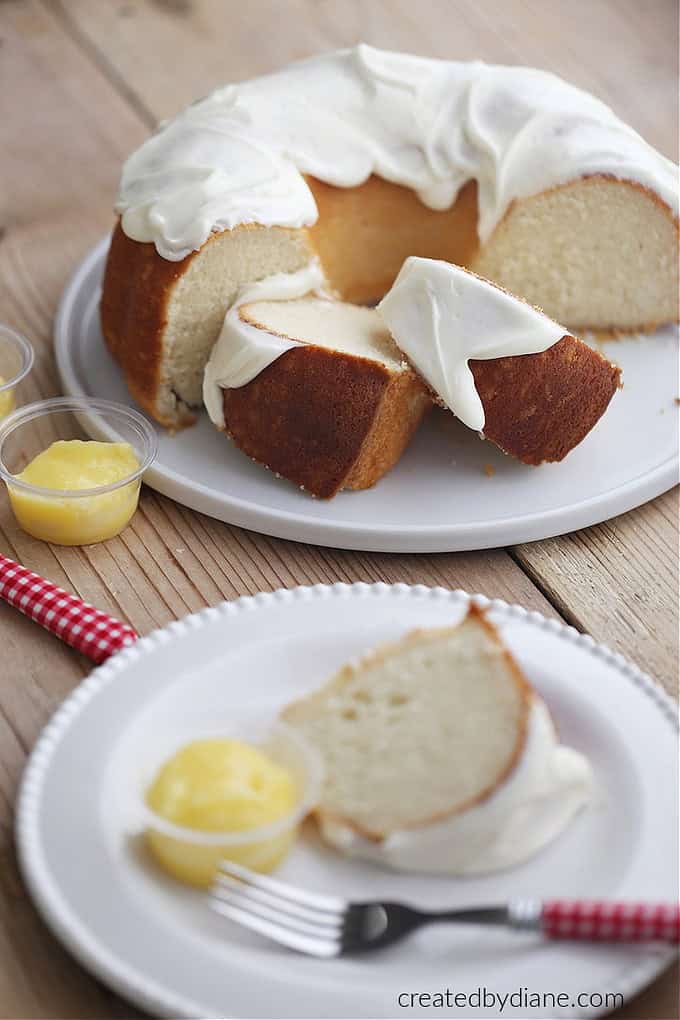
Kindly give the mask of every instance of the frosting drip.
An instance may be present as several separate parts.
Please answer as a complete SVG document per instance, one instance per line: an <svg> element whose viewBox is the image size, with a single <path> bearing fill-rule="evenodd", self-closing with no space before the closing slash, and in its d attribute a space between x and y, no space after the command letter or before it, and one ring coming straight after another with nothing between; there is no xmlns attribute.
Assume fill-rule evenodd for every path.
<svg viewBox="0 0 680 1020"><path fill-rule="evenodd" d="M481 432L485 422L485 413L468 363L471 358L483 360L545 351L563 337L568 331L531 306L488 282L450 263L411 256L405 261L393 286L378 306L378 310L398 346L444 404L468 427Z"/></svg>
<svg viewBox="0 0 680 1020"><path fill-rule="evenodd" d="M204 372L203 389L204 404L211 419L219 428L224 428L224 389L244 386L286 351L301 344L294 340L273 334L250 324L242 319L239 313L241 306L258 301L286 301L324 290L325 279L318 261L313 261L306 267L293 273L279 273L249 285L241 290L227 312L221 332L214 346Z"/></svg>
<svg viewBox="0 0 680 1020"><path fill-rule="evenodd" d="M337 823L326 822L321 825L324 838L343 852L400 870L467 875L486 873L514 866L524 861L556 837L591 796L592 774L588 762L580 753L560 745L548 710L542 699L534 695L528 723L527 739L521 758L509 776L491 796L443 821L416 829L399 831L378 842L367 840L352 829Z"/></svg>
<svg viewBox="0 0 680 1020"><path fill-rule="evenodd" d="M479 432L484 428L485 415L468 361L543 352L565 335L565 329L531 306L469 272L443 261L408 257L395 282L376 310L363 309L365 315L375 315L376 333L386 326L397 346L441 400L465 425ZM319 262L315 261L295 273L274 275L243 288L228 311L205 370L203 388L204 403L211 419L219 428L224 428L223 390L246 385L287 350L303 343L258 327L244 320L239 313L242 306L256 302L293 300L314 293L322 293L326 282ZM320 335L325 335L327 323L319 322ZM327 305L330 317L338 302Z"/></svg>
<svg viewBox="0 0 680 1020"><path fill-rule="evenodd" d="M599 100L547 72L536 69L441 61L361 46L298 62L272 74L221 88L168 121L129 158L124 167L117 206L125 233L134 240L154 243L161 257L177 261L203 245L210 233L250 222L299 228L316 222L317 208L303 174L343 188L360 185L373 173L414 190L426 205L437 210L451 206L465 181L478 180L479 237L486 241L514 198L524 197L588 174L603 173L647 185L677 212L677 170Z"/></svg>

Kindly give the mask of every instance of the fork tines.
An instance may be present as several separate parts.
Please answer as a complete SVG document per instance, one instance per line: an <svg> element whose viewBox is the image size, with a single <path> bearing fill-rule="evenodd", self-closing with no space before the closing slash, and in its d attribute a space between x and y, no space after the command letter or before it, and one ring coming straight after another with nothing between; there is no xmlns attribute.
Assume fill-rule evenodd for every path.
<svg viewBox="0 0 680 1020"><path fill-rule="evenodd" d="M301 890L268 876L253 872L231 861L223 860L210 893L211 906L219 913L275 941L304 953L325 957L339 956L343 948L342 939L348 904L338 897Z"/></svg>

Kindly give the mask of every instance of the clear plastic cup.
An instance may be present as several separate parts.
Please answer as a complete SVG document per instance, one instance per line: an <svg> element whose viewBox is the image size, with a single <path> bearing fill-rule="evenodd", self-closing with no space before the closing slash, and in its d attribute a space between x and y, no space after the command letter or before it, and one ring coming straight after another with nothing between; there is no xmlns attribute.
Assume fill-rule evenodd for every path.
<svg viewBox="0 0 680 1020"><path fill-rule="evenodd" d="M118 534L127 524L137 508L142 476L154 460L157 449L157 435L150 423L140 414L127 406L104 400L57 397L25 405L0 422L0 476L7 486L11 506L21 527L36 538L62 545L86 545L106 540ZM59 489L40 486L15 477L36 457L56 440L82 439L81 423L85 418L91 430L105 441L129 443L139 465L116 482L84 489Z"/></svg>
<svg viewBox="0 0 680 1020"><path fill-rule="evenodd" d="M17 403L16 392L18 386L31 370L34 359L33 349L29 342L19 333L7 326L0 324L0 421L13 411Z"/></svg>
<svg viewBox="0 0 680 1020"><path fill-rule="evenodd" d="M317 750L294 729L282 723L276 723L258 746L268 757L288 771L293 778L298 795L295 807L286 815L269 824L241 831L209 831L176 825L155 812L146 801L147 789L140 790L138 817L148 848L166 872L183 882L202 888L210 886L214 880L221 860L232 860L252 870L267 872L272 870L284 859L296 837L300 824L318 802L323 778L323 763ZM188 737L174 751L191 742L192 738Z"/></svg>

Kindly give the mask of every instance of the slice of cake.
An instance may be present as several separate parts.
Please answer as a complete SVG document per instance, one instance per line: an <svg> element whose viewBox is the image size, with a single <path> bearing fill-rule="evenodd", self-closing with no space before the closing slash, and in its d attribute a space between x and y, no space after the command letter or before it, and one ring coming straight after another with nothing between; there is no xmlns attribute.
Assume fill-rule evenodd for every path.
<svg viewBox="0 0 680 1020"><path fill-rule="evenodd" d="M281 296L275 277L252 287L230 310L207 367L204 382L204 399L211 418L249 456L317 497L330 498L342 489L363 489L371 486L397 462L432 401L426 386L406 363L376 311L315 296L288 300L256 300L262 294Z"/></svg>
<svg viewBox="0 0 680 1020"><path fill-rule="evenodd" d="M409 256L394 284L377 309L402 352L430 387L438 402L464 423L522 462L534 465L563 459L588 433L603 414L620 383L620 369L533 306L465 269L444 261Z"/></svg>
<svg viewBox="0 0 680 1020"><path fill-rule="evenodd" d="M440 261L410 257L378 310L342 302L320 291L326 283L318 262L291 274L276 274L245 289L230 308L204 374L203 396L210 418L250 457L318 497L329 498L342 489L363 489L372 485L397 462L430 404L435 400L509 454L528 464L561 460L586 435L603 414L619 382L619 369L531 306L461 268Z"/></svg>
<svg viewBox="0 0 680 1020"><path fill-rule="evenodd" d="M341 850L401 869L458 873L484 872L520 863L554 837L587 800L591 782L589 765L581 755L560 745L549 713L484 613L472 606L461 623L453 627L415 631L396 643L378 649L356 664L347 665L319 691L285 708L282 720L300 730L322 752L327 774L317 817L324 837Z"/></svg>

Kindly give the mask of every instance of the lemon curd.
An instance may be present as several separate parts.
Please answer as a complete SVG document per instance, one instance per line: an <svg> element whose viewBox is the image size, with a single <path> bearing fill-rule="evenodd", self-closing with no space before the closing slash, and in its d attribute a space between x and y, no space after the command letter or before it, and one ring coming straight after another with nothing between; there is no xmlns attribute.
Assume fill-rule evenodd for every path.
<svg viewBox="0 0 680 1020"><path fill-rule="evenodd" d="M37 455L15 478L34 487L30 490L8 484L9 497L17 521L24 530L36 538L63 545L83 545L103 541L117 535L130 520L138 504L140 480L136 479L109 492L89 495L87 490L122 482L139 468L139 460L130 444L75 440L58 440ZM47 490L43 496L39 489L58 490L65 494L55 495Z"/></svg>
<svg viewBox="0 0 680 1020"><path fill-rule="evenodd" d="M0 390L0 420L8 415L15 408L15 396L14 387L7 388L9 389ZM0 375L0 388L5 384L5 379Z"/></svg>
<svg viewBox="0 0 680 1020"><path fill-rule="evenodd" d="M190 833L173 835L150 824L146 831L147 845L162 868L175 878L194 886L205 887L211 884L220 860L228 858L255 870L270 871L284 859L295 837L296 826L285 826L277 833L263 837L257 836L252 842L220 843L218 835L245 833L283 820L293 812L299 799L299 792L291 773L256 747L227 737L195 741L185 746L162 766L146 795L146 803L153 813L166 821L197 834L193 840Z"/></svg>

